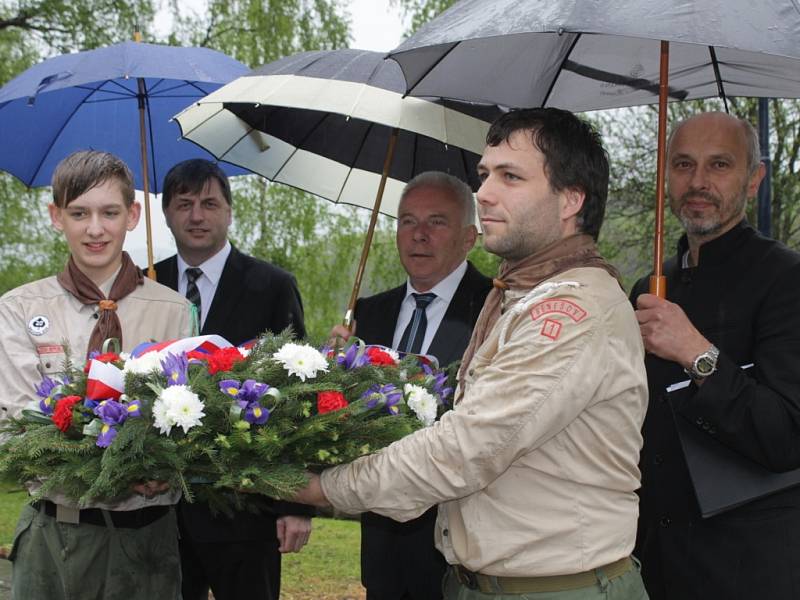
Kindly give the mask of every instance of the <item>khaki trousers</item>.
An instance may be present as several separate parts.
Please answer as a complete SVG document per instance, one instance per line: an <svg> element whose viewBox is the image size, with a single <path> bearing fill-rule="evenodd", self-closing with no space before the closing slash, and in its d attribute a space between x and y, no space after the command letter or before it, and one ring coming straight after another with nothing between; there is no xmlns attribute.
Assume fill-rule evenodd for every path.
<svg viewBox="0 0 800 600"><path fill-rule="evenodd" d="M12 576L12 600L180 600L181 580L176 517L173 510L147 526L136 529L114 527L109 520L107 525L77 524L58 523L55 518L27 505L22 511L15 533L10 559L13 563Z"/></svg>

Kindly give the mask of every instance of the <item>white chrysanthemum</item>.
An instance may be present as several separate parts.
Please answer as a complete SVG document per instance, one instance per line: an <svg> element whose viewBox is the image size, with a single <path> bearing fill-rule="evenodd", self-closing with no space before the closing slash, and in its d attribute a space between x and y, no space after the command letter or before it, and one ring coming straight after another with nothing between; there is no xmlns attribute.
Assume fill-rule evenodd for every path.
<svg viewBox="0 0 800 600"><path fill-rule="evenodd" d="M201 424L202 417L206 416L203 410L204 404L197 395L188 387L184 385L174 385L164 389L159 396L158 401L162 402L165 408L166 422L182 428L185 434L191 428Z"/></svg>
<svg viewBox="0 0 800 600"><path fill-rule="evenodd" d="M123 373L148 374L154 371L161 372L162 368L161 362L163 358L159 352L149 352L137 358L131 358L126 361L123 368Z"/></svg>
<svg viewBox="0 0 800 600"><path fill-rule="evenodd" d="M399 363L400 359L399 353L395 350L391 348L386 347L382 349L386 353L390 355L395 362L395 364Z"/></svg>
<svg viewBox="0 0 800 600"><path fill-rule="evenodd" d="M248 348L241 347L237 347L237 349L240 353L242 356L246 358L250 354L252 350Z"/></svg>
<svg viewBox="0 0 800 600"><path fill-rule="evenodd" d="M328 371L328 364L324 356L317 350L309 345L292 343L285 343L273 356L273 359L281 363L290 375L296 375L303 381L316 376L319 371Z"/></svg>
<svg viewBox="0 0 800 600"><path fill-rule="evenodd" d="M175 425L174 421L168 413L166 404L159 398L153 403L153 410L154 426L159 429L160 433L168 436Z"/></svg>
<svg viewBox="0 0 800 600"><path fill-rule="evenodd" d="M437 414L438 405L435 397L425 389L419 386L412 384L406 384L404 387L407 405L413 410L419 420L426 426L432 425L435 421Z"/></svg>

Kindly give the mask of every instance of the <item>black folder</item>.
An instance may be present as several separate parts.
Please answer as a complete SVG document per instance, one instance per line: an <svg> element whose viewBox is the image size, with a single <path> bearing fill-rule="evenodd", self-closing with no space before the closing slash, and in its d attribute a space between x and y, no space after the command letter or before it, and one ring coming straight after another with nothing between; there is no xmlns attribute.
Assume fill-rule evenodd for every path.
<svg viewBox="0 0 800 600"><path fill-rule="evenodd" d="M716 440L683 417L673 412L674 419L702 517L707 518L741 506L752 501L800 484L800 469L779 473L770 471L754 461L745 457Z"/></svg>

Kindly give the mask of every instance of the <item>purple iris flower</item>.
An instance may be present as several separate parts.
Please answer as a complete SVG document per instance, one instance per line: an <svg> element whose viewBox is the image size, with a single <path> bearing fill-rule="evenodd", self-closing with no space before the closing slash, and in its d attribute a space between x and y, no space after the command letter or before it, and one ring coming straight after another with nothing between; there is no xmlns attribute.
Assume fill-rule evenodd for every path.
<svg viewBox="0 0 800 600"><path fill-rule="evenodd" d="M252 424L260 425L265 423L269 418L270 414L269 410L261 406L259 402L256 401L249 404L245 410L243 419Z"/></svg>
<svg viewBox="0 0 800 600"><path fill-rule="evenodd" d="M185 352L179 355L168 354L161 363L164 376L167 377L167 386L180 385L184 385L187 383L188 361Z"/></svg>
<svg viewBox="0 0 800 600"><path fill-rule="evenodd" d="M447 376L445 372L441 371L435 371L428 365L423 363L422 367L429 381L433 386L433 391L439 402L439 404L444 404L447 398L453 393L453 387L445 387L447 383Z"/></svg>
<svg viewBox="0 0 800 600"><path fill-rule="evenodd" d="M258 382L252 379L245 380L243 384L237 380L229 379L220 381L218 385L220 389L223 393L236 399L240 407L244 409L253 403L255 403L267 393L270 388L267 384Z"/></svg>
<svg viewBox="0 0 800 600"><path fill-rule="evenodd" d="M98 416L104 424L111 425L118 425L123 423L128 417L127 407L117 401L109 399L102 402L94 409L94 414Z"/></svg>
<svg viewBox="0 0 800 600"><path fill-rule="evenodd" d="M363 367L369 365L369 358L365 353L362 346L359 344L352 344L344 354L339 354L336 359L337 363L344 368L348 370Z"/></svg>
<svg viewBox="0 0 800 600"><path fill-rule="evenodd" d="M53 390L61 384L61 383L45 375L42 380L40 384L35 385L36 394L42 398L46 398L52 395Z"/></svg>
<svg viewBox="0 0 800 600"><path fill-rule="evenodd" d="M53 379L45 375L40 384L34 386L36 394L40 397L39 408L41 412L47 415L52 414L57 400L64 395L58 392L59 387L70 382L65 378L61 381Z"/></svg>
<svg viewBox="0 0 800 600"><path fill-rule="evenodd" d="M374 408L380 405L385 406L390 414L396 415L399 414L399 404L403 397L402 391L392 384L384 384L386 385L374 384L362 394L361 398L367 401L367 408Z"/></svg>
<svg viewBox="0 0 800 600"><path fill-rule="evenodd" d="M141 417L141 400L131 400L123 405L126 411L127 416L132 418L137 417Z"/></svg>
<svg viewBox="0 0 800 600"><path fill-rule="evenodd" d="M117 434L117 430L109 424L104 423L98 436L96 443L97 447L106 448L111 444L115 438Z"/></svg>
<svg viewBox="0 0 800 600"><path fill-rule="evenodd" d="M83 403L86 408L94 412L95 409L99 406L100 402L86 398L85 398Z"/></svg>

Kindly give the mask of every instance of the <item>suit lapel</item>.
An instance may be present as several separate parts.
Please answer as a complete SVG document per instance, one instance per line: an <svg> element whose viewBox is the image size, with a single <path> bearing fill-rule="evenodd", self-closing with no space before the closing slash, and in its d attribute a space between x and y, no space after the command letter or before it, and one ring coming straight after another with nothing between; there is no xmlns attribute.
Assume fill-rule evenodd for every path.
<svg viewBox="0 0 800 600"><path fill-rule="evenodd" d="M178 290L178 281L177 254L163 261L161 268L157 269L157 281L162 284L176 291Z"/></svg>
<svg viewBox="0 0 800 600"><path fill-rule="evenodd" d="M406 283L394 289L386 300L384 318L380 318L378 334L375 338L377 343L387 347L393 347L395 329L401 306L406 293Z"/></svg>
<svg viewBox="0 0 800 600"><path fill-rule="evenodd" d="M200 333L226 331L225 325L235 307L239 305L239 298L244 292L245 288L244 281L244 256L233 246L224 267L212 302L203 327Z"/></svg>
<svg viewBox="0 0 800 600"><path fill-rule="evenodd" d="M478 285L475 279L474 267L468 263L467 269L451 301L440 325L427 352L437 357L441 368L456 360L460 360L470 339L472 328L477 314L482 308L482 301L476 306L476 293Z"/></svg>

